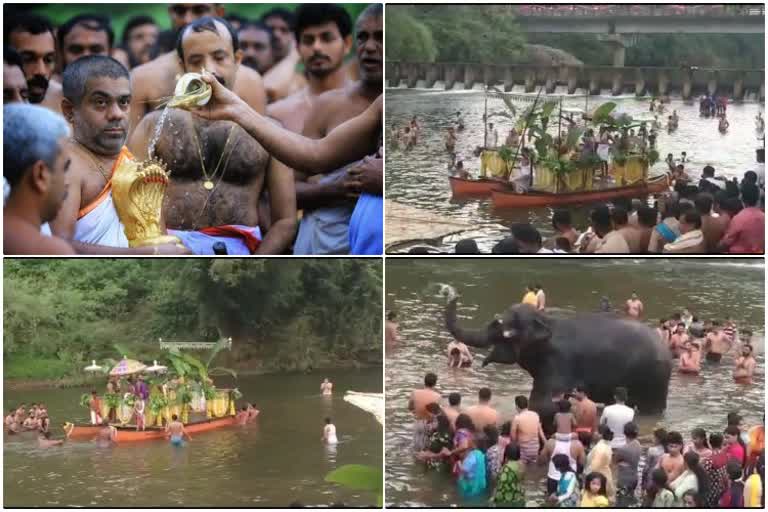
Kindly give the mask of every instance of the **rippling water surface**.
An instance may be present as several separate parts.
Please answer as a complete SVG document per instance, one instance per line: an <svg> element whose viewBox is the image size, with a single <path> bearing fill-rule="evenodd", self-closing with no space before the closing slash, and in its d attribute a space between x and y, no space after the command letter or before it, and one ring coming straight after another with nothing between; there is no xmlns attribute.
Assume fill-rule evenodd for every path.
<svg viewBox="0 0 768 512"><path fill-rule="evenodd" d="M483 129L484 95L482 91L458 91L386 89L386 120L388 137L393 123L401 127L415 115L419 117L424 131L419 142L411 151L391 150L386 153L386 197L440 215L445 218L472 224L475 228L462 234L446 237L438 247L451 253L455 244L461 238L474 238L483 252L489 252L496 242L507 235L507 228L515 222L530 222L546 236L553 234L550 208L494 210L490 200L452 199L448 178L448 157L444 147L445 131L455 118L455 111L462 111L467 129L458 134L456 149L466 168L475 174L479 173L479 159L472 155L473 148L483 144ZM702 168L711 163L721 175L742 178L744 171L756 169L755 150L757 146L754 117L763 108L757 103L729 104L727 113L731 129L724 135L718 132L716 119L699 118L698 105L685 105L680 99L672 101L662 119L676 109L680 118L678 130L671 134L660 130L657 145L663 161L668 153L673 153L677 159L682 151L687 151L690 163L685 167L693 177L698 177ZM616 101L625 112L639 118L649 118L649 101L626 97L605 97L589 97L589 111L605 101ZM571 207L575 225L580 229L588 225L589 206ZM504 140L512 124L504 118L491 118L499 130L500 143ZM584 96L565 100L562 107L585 109ZM500 99L488 99L488 113L501 112L506 108ZM667 165L659 161L650 174L663 172Z"/></svg>
<svg viewBox="0 0 768 512"><path fill-rule="evenodd" d="M108 449L98 448L92 442L70 442L61 448L39 449L32 433L4 439L4 506L75 507L165 506L232 507L272 506L283 507L297 500L306 505L329 505L335 503L362 506L372 505L376 500L371 494L352 491L324 482L325 475L340 465L353 463L382 466L382 428L372 415L344 401L343 396L346 390L382 392L381 369L332 371L310 375L274 375L240 378L237 384L247 400L252 401L261 412L255 422L243 427L232 427L194 435L193 440L182 448L173 447L163 440L119 445ZM48 406L53 426L68 420L86 421L87 410L78 406L79 398L86 388L61 390L5 391L4 410L18 403L44 401ZM320 441L325 416L330 416L336 426L340 443L331 450ZM334 397L328 398L320 396L319 384L326 375L334 382ZM61 437L61 430L54 428L55 437Z"/></svg>
<svg viewBox="0 0 768 512"><path fill-rule="evenodd" d="M452 391L461 392L463 406L475 404L479 387L488 386L493 390L492 403L507 421L514 413L514 395L529 395L532 378L518 366L493 365L459 370L446 368L444 346L450 338L443 321L445 299L438 294L441 282L454 286L460 294L458 315L461 323L471 328L482 326L496 313L521 300L525 284L539 281L547 292L547 304L560 314L598 311L600 296L607 295L615 307L620 307L633 291L637 291L644 304L650 323L686 307L704 319L721 319L730 314L739 327L753 329L758 363L753 385L746 387L732 381L733 356L726 356L720 366L705 365L701 377L685 377L673 372L667 408L663 416L644 416L639 418L642 444L647 447L653 430L659 426L681 431L687 439L692 428L723 430L728 411L737 410L744 416L747 427L760 422L764 412L764 264L758 260L678 260L606 259L581 260L420 259L416 260L390 259L386 267L387 309L397 309L402 340L398 347L387 349L386 374L386 502L403 506L441 506L464 505L447 476L427 473L413 461L410 450L412 417L406 407L411 390L423 386L423 375L430 370L438 374L438 390L445 396ZM543 499L544 482L537 473L527 480L527 499L534 502ZM485 355L479 349L476 358Z"/></svg>

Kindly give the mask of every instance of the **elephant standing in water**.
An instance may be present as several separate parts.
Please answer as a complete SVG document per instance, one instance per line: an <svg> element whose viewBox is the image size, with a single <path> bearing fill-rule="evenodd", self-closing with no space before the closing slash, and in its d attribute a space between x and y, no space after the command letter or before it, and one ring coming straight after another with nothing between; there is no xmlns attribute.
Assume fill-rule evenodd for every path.
<svg viewBox="0 0 768 512"><path fill-rule="evenodd" d="M645 414L659 413L665 410L672 365L670 352L654 330L638 321L621 318L611 314L583 314L567 319L552 318L527 305L515 305L480 329L465 329L456 324L457 297L449 297L445 318L447 328L454 337L470 346L491 349L482 364L483 368L491 363L518 364L532 376L533 384L530 399L532 409L543 411L552 407L551 395L553 390L571 390L577 384L585 385L591 399L597 402L612 403L614 388L621 386L628 389L629 403Z"/></svg>

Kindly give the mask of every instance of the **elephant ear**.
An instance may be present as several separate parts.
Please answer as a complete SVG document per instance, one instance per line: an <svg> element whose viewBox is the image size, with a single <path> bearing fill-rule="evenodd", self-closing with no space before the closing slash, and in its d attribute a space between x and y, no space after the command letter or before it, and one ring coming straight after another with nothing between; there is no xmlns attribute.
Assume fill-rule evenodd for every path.
<svg viewBox="0 0 768 512"><path fill-rule="evenodd" d="M551 321L543 314L538 311L532 311L529 319L528 319L524 338L527 343L535 343L540 345L549 341L552 335L552 330Z"/></svg>

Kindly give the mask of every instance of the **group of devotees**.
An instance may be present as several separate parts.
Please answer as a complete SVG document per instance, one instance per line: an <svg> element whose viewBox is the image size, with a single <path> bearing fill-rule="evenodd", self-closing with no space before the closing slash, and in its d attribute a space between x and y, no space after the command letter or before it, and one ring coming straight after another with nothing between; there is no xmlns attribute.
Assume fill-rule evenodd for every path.
<svg viewBox="0 0 768 512"><path fill-rule="evenodd" d="M545 506L564 507L718 507L735 508L764 506L764 427L762 423L746 429L738 412L729 412L723 432L694 428L689 434L658 428L653 432L653 444L644 448L640 443L638 424L626 388L615 388L613 404L595 404L583 385L553 391L551 408L537 412L530 409L526 396L515 396L516 415L507 422L491 403L493 391L486 387L479 389L477 403L466 407L459 392L443 393L437 389L437 376L430 372L424 377L424 387L413 391L408 406L414 417L412 452L416 460L428 470L451 474L465 503L481 504L486 499L491 506L506 507ZM679 358L679 372L698 375L701 370L695 351L706 351L708 364L717 365L736 343L742 348L734 357L734 382L750 385L755 363L752 353L751 331L738 329L731 319L703 323L686 309L660 321L657 331L675 358ZM452 339L446 350L449 365L458 371L472 365L472 356L465 343ZM522 302L544 311L547 298L540 284L527 286ZM546 492L543 503L528 495L531 486L525 484L526 475L536 480L546 467ZM622 314L640 321L644 315L644 305L635 292L623 305ZM396 313L389 312L386 333L389 346L400 343ZM601 302L601 310L613 311L606 297Z"/></svg>
<svg viewBox="0 0 768 512"><path fill-rule="evenodd" d="M383 5L371 4L353 21L344 7L334 4L305 4L292 9L274 8L255 21L225 14L223 4L169 4L170 31L161 31L153 17L138 16L128 21L119 45L108 17L88 11L58 26L32 11L6 8L4 20L4 249L6 254L381 254L383 241L382 154ZM117 168L129 162L161 161L170 174L162 201L161 230L176 239L146 247L130 247L112 192L112 176ZM173 96L178 79L187 73L200 73L212 94L205 106L162 109Z"/></svg>

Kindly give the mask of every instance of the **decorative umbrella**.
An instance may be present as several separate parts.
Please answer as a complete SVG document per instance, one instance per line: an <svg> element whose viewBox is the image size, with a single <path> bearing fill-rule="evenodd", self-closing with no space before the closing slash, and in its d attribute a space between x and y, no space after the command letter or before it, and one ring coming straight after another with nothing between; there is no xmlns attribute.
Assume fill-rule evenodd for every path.
<svg viewBox="0 0 768 512"><path fill-rule="evenodd" d="M146 369L146 365L145 365L138 361L130 359L124 357L115 367L110 370L109 375L112 376L121 376L135 374L140 372Z"/></svg>
<svg viewBox="0 0 768 512"><path fill-rule="evenodd" d="M95 360L92 360L92 364L84 368L85 371L91 372L95 372L100 371L103 369L101 366L97 365Z"/></svg>
<svg viewBox="0 0 768 512"><path fill-rule="evenodd" d="M144 371L152 373L154 372L159 373L163 373L167 371L167 367L163 365L158 365L157 361L155 359L152 366L146 368Z"/></svg>
<svg viewBox="0 0 768 512"><path fill-rule="evenodd" d="M377 420L383 425L384 411L384 398L382 393L365 393L350 391L348 391L344 398L344 400L374 415Z"/></svg>

